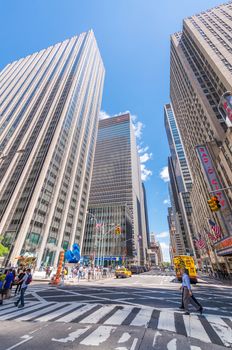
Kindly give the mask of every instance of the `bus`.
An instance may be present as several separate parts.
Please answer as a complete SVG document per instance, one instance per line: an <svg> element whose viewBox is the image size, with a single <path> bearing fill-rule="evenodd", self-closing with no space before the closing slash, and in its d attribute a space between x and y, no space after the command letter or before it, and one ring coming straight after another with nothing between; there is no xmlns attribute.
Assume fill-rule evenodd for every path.
<svg viewBox="0 0 232 350"><path fill-rule="evenodd" d="M190 282L194 284L197 283L197 275L194 261L193 257L185 255L181 255L173 258L173 261L177 279L179 280L177 281L182 281L182 279L180 269L183 268L187 269L190 278Z"/></svg>

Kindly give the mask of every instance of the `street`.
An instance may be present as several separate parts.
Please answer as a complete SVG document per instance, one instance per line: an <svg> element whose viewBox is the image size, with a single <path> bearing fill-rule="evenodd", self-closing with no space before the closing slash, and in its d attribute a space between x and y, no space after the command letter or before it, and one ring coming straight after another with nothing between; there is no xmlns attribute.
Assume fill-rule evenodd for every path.
<svg viewBox="0 0 232 350"><path fill-rule="evenodd" d="M203 279L193 288L194 294L204 308L204 312L202 316L195 312L188 316L184 315L178 308L180 304L180 284L175 282L173 275L159 274L153 271L139 275L135 275L127 279L116 279L112 278L93 282L82 282L78 285L68 285L57 287L52 287L43 282L34 282L27 291L26 303L24 309L17 309L13 304L14 299L6 300L0 311L1 328L0 333L0 350L23 349L86 349L90 350L98 348L110 350L164 349L171 350L202 350L210 348L215 350L230 348L232 344L232 286L226 286L216 281L214 282Z"/></svg>

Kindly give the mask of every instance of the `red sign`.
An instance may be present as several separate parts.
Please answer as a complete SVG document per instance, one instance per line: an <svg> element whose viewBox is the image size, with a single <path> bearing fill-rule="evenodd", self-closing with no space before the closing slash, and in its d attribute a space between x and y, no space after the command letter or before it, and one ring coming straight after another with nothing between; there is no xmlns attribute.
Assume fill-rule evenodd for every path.
<svg viewBox="0 0 232 350"><path fill-rule="evenodd" d="M225 255L229 254L228 255L232 254L232 237L229 237L225 239L218 243L214 245L214 247L217 251L218 255Z"/></svg>
<svg viewBox="0 0 232 350"><path fill-rule="evenodd" d="M215 191L217 191L213 194L217 196L219 201L220 201L221 209L223 209L227 208L227 202L225 197L222 191L220 191L220 187L221 189L222 187L214 166L212 162L208 151L206 147L207 146L198 146L196 147L197 153L199 158L207 180L210 190Z"/></svg>

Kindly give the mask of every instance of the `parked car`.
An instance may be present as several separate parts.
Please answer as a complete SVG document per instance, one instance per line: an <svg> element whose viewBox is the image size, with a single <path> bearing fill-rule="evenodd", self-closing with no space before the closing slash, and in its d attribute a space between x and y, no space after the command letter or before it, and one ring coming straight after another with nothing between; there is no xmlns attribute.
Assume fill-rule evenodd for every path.
<svg viewBox="0 0 232 350"><path fill-rule="evenodd" d="M125 267L121 267L123 268L120 268L116 270L115 269L115 274L116 278L122 277L125 278L130 277L132 276L132 272L126 268Z"/></svg>

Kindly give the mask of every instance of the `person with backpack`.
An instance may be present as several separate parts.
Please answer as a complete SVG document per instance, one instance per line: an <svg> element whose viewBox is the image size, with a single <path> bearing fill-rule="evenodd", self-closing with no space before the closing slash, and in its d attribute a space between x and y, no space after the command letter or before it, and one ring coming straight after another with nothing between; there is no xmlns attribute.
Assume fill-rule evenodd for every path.
<svg viewBox="0 0 232 350"><path fill-rule="evenodd" d="M19 271L16 283L16 287L17 286L15 290L15 296L20 293L23 281L23 278L26 272L26 269L22 269L24 270Z"/></svg>
<svg viewBox="0 0 232 350"><path fill-rule="evenodd" d="M4 295L6 299L9 298L10 298L11 293L11 289L10 289L14 279L13 271L14 270L10 269L6 271L5 272L5 278L2 284L2 287L0 293L0 305L3 305L3 301Z"/></svg>
<svg viewBox="0 0 232 350"><path fill-rule="evenodd" d="M18 300L14 303L15 306L19 308L23 308L24 306L24 296L28 286L32 281L31 269L28 268L25 273L21 280L19 280L18 284L22 283L20 294L20 296ZM20 302L20 306L19 304Z"/></svg>

